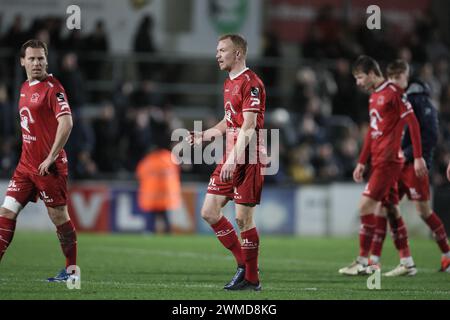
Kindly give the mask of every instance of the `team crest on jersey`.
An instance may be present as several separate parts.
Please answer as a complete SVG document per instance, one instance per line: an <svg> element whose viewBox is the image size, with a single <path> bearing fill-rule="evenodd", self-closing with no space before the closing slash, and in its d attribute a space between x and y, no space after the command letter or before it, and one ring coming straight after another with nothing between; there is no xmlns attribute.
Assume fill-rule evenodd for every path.
<svg viewBox="0 0 450 320"><path fill-rule="evenodd" d="M252 97L259 97L259 88L257 87L251 87L250 93Z"/></svg>
<svg viewBox="0 0 450 320"><path fill-rule="evenodd" d="M39 93L33 93L30 99L30 102L34 103L38 102L39 96L40 96Z"/></svg>
<svg viewBox="0 0 450 320"><path fill-rule="evenodd" d="M377 105L383 105L385 101L385 97L382 95L378 97L377 101Z"/></svg>
<svg viewBox="0 0 450 320"><path fill-rule="evenodd" d="M235 85L234 89L233 87L232 95L238 95L239 93L239 86L237 85Z"/></svg>

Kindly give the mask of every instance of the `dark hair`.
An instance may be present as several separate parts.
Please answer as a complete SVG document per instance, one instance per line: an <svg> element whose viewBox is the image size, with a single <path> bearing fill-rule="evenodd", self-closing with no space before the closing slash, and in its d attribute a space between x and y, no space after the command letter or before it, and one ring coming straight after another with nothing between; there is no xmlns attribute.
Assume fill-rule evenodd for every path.
<svg viewBox="0 0 450 320"><path fill-rule="evenodd" d="M378 77L382 76L382 73L380 68L376 60L369 56L364 55L360 55L354 63L352 68L352 72L353 74L363 72L361 73L369 74L370 71L373 71Z"/></svg>
<svg viewBox="0 0 450 320"><path fill-rule="evenodd" d="M27 41L21 46L20 53L20 57L23 58L25 57L25 52L28 47L35 48L43 48L45 53L46 58L48 55L48 51L46 43L40 40L34 39L32 39Z"/></svg>
<svg viewBox="0 0 450 320"><path fill-rule="evenodd" d="M386 73L388 77L392 77L400 74L407 71L409 68L409 66L407 62L403 60L399 59L387 65L386 72Z"/></svg>
<svg viewBox="0 0 450 320"><path fill-rule="evenodd" d="M244 37L238 34L227 34L220 36L218 40L221 41L226 39L230 39L234 46L241 50L241 53L245 56L247 52L247 42Z"/></svg>

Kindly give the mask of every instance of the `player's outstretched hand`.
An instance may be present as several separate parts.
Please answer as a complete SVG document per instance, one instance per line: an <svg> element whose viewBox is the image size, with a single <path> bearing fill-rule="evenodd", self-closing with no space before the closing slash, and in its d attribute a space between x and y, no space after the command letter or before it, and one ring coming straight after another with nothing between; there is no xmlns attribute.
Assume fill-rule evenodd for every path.
<svg viewBox="0 0 450 320"><path fill-rule="evenodd" d="M235 164L226 163L224 164L223 165L220 174L220 179L222 182L226 182L231 180L233 177L233 176L236 166Z"/></svg>
<svg viewBox="0 0 450 320"><path fill-rule="evenodd" d="M202 143L203 139L203 132L190 131L188 136L185 139L191 146L195 144L195 145L199 145Z"/></svg>
<svg viewBox="0 0 450 320"><path fill-rule="evenodd" d="M49 174L49 170L50 166L54 163L55 160L50 157L48 157L39 165L38 170L40 175L43 176Z"/></svg>
<svg viewBox="0 0 450 320"><path fill-rule="evenodd" d="M447 170L446 175L447 173L447 178L450 182L450 161L447 168Z"/></svg>
<svg viewBox="0 0 450 320"><path fill-rule="evenodd" d="M359 162L353 172L353 178L355 182L359 182L358 183L363 181L363 175L365 167L365 165L360 163Z"/></svg>
<svg viewBox="0 0 450 320"><path fill-rule="evenodd" d="M421 158L415 158L414 161L414 165L415 173L417 177L421 178L427 175L428 173L428 171L425 160L424 160L422 156Z"/></svg>

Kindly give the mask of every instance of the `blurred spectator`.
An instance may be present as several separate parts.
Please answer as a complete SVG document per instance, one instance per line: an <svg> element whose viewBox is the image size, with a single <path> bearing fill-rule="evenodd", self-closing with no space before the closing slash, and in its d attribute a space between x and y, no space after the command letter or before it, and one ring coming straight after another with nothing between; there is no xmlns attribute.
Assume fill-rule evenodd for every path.
<svg viewBox="0 0 450 320"><path fill-rule="evenodd" d="M170 233L170 224L168 215L169 211L178 209L181 203L181 193L180 170L179 166L172 161L172 154L170 150L170 137L167 130L163 130L155 141L155 143L145 157L139 161L136 170L136 176L139 182L138 195L138 204L141 210L150 217L149 219L154 221L154 230L158 233Z"/></svg>
<svg viewBox="0 0 450 320"><path fill-rule="evenodd" d="M318 146L317 150L312 159L311 162L314 168L316 174L315 178L320 181L325 181L336 180L339 176L340 172L338 166L338 162L334 154L334 150L333 146L329 143L323 143Z"/></svg>
<svg viewBox="0 0 450 320"><path fill-rule="evenodd" d="M71 106L72 111L76 113L85 105L86 101L86 97L85 82L81 73L78 67L78 58L76 54L72 52L69 52L64 55L62 59L62 64L61 71L59 75L59 79L64 86Z"/></svg>
<svg viewBox="0 0 450 320"><path fill-rule="evenodd" d="M121 169L121 155L123 152L118 153L120 137L120 131L118 119L115 113L115 108L110 102L106 102L102 106L99 117L93 120L93 130L95 134L95 146L92 152L92 157L98 167L98 170L103 173L107 173L111 174L117 172Z"/></svg>
<svg viewBox="0 0 450 320"><path fill-rule="evenodd" d="M294 182L299 183L309 183L313 182L315 174L314 168L311 164L312 154L312 149L309 143L303 143L290 152L290 157L292 161L289 168L290 173Z"/></svg>
<svg viewBox="0 0 450 320"><path fill-rule="evenodd" d="M106 66L104 60L104 56L109 50L109 46L108 37L104 25L103 21L100 20L96 22L94 31L86 38L85 43L85 47L88 54L91 53L91 55L87 56L85 61L86 73L87 79L95 79L97 80L105 78L103 76L104 70Z"/></svg>
<svg viewBox="0 0 450 320"><path fill-rule="evenodd" d="M156 52L156 49L153 38L153 18L149 15L147 15L142 18L137 31L134 37L134 43L133 48L135 53L141 53L152 54ZM158 70L156 65L146 61L138 62L137 68L140 80L147 79L153 79L154 75ZM145 59L145 57L141 56L140 59Z"/></svg>

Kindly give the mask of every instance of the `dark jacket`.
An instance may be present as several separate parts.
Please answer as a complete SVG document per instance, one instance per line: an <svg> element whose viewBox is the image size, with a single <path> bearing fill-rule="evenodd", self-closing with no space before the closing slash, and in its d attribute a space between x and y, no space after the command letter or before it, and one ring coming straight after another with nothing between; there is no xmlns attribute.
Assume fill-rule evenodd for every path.
<svg viewBox="0 0 450 320"><path fill-rule="evenodd" d="M407 97L413 108L420 126L421 139L422 145L423 157L426 162L428 169L431 169L433 154L438 138L438 116L436 108L433 105L430 98L430 89L427 84L419 80L412 80L410 83L406 91ZM409 132L407 129L402 142L402 147L407 163L411 163L414 161L412 144Z"/></svg>

